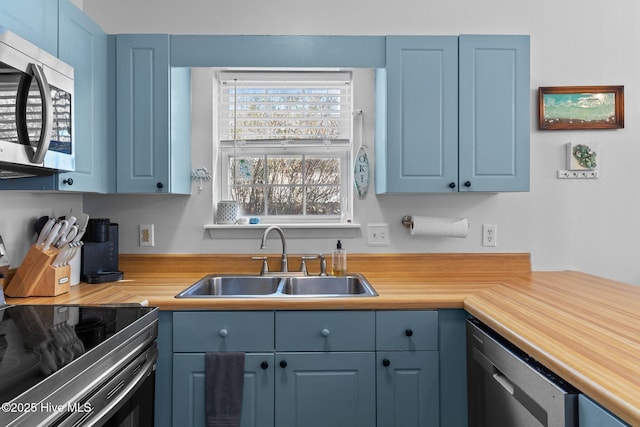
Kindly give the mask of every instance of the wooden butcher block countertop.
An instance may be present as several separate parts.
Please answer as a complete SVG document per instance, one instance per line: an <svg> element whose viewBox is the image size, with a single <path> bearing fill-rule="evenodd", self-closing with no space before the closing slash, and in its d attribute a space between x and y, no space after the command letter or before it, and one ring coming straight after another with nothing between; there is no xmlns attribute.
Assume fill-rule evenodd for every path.
<svg viewBox="0 0 640 427"><path fill-rule="evenodd" d="M256 273L260 263L247 262L251 255L121 255L120 267L125 273L125 281L111 284L74 286L69 293L56 297L7 298L9 303L30 304L105 304L123 302L134 302L156 306L164 310L205 309L215 310L306 309L418 309L463 308L622 419L635 426L640 426L640 286L634 286L578 272L531 272L529 254L380 254L350 255L348 261L349 271L363 273L380 295L373 298L256 298L174 299L175 295L208 273ZM313 275L317 267L312 260L308 266ZM289 266L298 266L298 261L292 256ZM275 260L272 269L278 269Z"/></svg>
<svg viewBox="0 0 640 427"><path fill-rule="evenodd" d="M56 297L7 298L8 302L14 304L70 303L84 304L134 302L157 306L164 310L206 309L229 310L286 309L406 309L447 308L463 308L465 298L477 291L493 287L512 277L530 273L530 254L350 254L348 260L349 271L362 273L379 293L378 297L312 298L291 297L287 298L174 298L174 296L207 274L259 274L260 263L251 260L251 255L121 255L119 267L124 273L124 281L97 285L83 284L71 287L70 292ZM275 254L268 254L274 256L269 271L278 271L280 258ZM289 266L293 270L299 266L299 256L291 255L289 259ZM311 274L318 274L318 261L307 261ZM114 292L113 298L108 295L110 291Z"/></svg>
<svg viewBox="0 0 640 427"><path fill-rule="evenodd" d="M464 305L465 309L580 390L632 425L640 427L640 286L634 286L578 272L535 272L528 278L515 278L504 284L467 296Z"/></svg>

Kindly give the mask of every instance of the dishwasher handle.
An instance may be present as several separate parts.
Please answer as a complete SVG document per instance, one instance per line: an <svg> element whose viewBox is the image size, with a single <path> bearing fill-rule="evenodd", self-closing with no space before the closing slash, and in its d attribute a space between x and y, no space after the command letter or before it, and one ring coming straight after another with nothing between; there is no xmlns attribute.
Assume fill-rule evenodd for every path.
<svg viewBox="0 0 640 427"><path fill-rule="evenodd" d="M514 385L501 371L494 366L493 371L493 375L494 380L502 386L509 394L513 396L515 391Z"/></svg>
<svg viewBox="0 0 640 427"><path fill-rule="evenodd" d="M515 387L512 381L507 378L501 370L497 368L491 360L477 348L475 346L473 349L473 358L482 368L484 370L493 377L495 381L499 383L509 394L513 396L515 392Z"/></svg>

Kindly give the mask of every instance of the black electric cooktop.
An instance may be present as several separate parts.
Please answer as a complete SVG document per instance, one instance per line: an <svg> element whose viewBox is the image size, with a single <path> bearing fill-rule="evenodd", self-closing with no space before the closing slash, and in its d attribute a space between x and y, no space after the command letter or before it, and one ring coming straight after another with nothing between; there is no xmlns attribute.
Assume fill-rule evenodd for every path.
<svg viewBox="0 0 640 427"><path fill-rule="evenodd" d="M103 306L45 305L19 305L0 308L0 402L8 402L55 373L72 364L90 352L100 352L100 345L155 309L151 307L131 306L107 307Z"/></svg>

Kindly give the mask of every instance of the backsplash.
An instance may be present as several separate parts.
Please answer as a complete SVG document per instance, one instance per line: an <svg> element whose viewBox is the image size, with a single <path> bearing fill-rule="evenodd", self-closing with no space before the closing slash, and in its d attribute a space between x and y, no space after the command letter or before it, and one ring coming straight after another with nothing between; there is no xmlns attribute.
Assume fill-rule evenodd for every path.
<svg viewBox="0 0 640 427"><path fill-rule="evenodd" d="M0 191L0 233L7 249L12 269L17 268L21 263L35 239L36 234L34 228L35 220L41 216L59 216L74 212L82 212L83 202L81 194L67 193L35 193L4 191Z"/></svg>

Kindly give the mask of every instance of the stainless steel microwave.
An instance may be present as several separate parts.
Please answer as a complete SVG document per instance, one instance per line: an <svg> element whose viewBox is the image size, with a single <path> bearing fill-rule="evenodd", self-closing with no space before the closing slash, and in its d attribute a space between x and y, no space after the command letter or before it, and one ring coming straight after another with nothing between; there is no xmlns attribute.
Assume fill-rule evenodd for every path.
<svg viewBox="0 0 640 427"><path fill-rule="evenodd" d="M74 72L72 67L15 34L0 26L0 179L15 178L40 175L50 175L58 172L75 171L75 146L73 136L73 118Z"/></svg>

